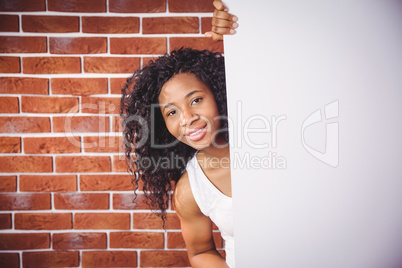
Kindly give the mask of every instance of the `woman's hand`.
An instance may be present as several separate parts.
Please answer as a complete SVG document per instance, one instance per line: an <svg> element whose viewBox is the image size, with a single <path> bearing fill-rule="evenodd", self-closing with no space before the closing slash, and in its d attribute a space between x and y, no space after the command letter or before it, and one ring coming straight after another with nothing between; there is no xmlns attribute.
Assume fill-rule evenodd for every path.
<svg viewBox="0 0 402 268"><path fill-rule="evenodd" d="M212 27L211 31L205 33L205 37L209 37L216 41L223 40L223 35L232 35L237 32L235 30L238 26L237 21L237 17L229 13L228 12L228 7L224 6L221 0L215 0L213 3L215 10L213 14Z"/></svg>

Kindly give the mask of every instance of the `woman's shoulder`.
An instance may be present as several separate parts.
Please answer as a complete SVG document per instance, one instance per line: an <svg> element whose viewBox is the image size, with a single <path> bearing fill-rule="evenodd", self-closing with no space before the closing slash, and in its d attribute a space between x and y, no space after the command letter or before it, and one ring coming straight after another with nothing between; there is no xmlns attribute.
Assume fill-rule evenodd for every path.
<svg viewBox="0 0 402 268"><path fill-rule="evenodd" d="M186 171L180 178L176 184L176 185L173 196L173 200L175 209L178 214L182 216L189 215L196 213L201 213L201 212L195 200L192 192L188 174Z"/></svg>
<svg viewBox="0 0 402 268"><path fill-rule="evenodd" d="M185 190L191 189L191 187L188 174L186 170L181 176L177 182L176 184L175 191L175 195L179 194L180 195L184 194L187 191Z"/></svg>
<svg viewBox="0 0 402 268"><path fill-rule="evenodd" d="M194 197L192 193L191 187L188 174L189 173L185 172L183 174L177 182L175 188L173 196L175 207L179 206L180 208L181 204L185 204L192 201L193 199L195 203L195 201Z"/></svg>

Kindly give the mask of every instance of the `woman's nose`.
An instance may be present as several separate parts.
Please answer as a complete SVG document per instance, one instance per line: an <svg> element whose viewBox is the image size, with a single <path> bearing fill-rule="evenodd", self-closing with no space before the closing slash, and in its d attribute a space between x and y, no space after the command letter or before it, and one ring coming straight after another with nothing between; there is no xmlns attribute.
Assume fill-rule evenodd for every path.
<svg viewBox="0 0 402 268"><path fill-rule="evenodd" d="M183 126L187 125L187 124L191 123L190 120L192 120L194 116L191 110L190 109L186 109L184 110L183 110L180 116L181 116L180 121L180 125Z"/></svg>

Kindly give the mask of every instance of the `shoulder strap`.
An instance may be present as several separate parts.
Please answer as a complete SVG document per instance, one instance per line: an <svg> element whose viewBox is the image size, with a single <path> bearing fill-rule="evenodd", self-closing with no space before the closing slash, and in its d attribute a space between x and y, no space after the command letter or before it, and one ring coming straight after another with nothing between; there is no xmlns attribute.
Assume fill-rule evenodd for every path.
<svg viewBox="0 0 402 268"><path fill-rule="evenodd" d="M186 168L192 192L195 200L201 211L204 215L209 216L209 210L210 210L207 204L208 195L202 176L200 176L198 168L199 166L196 156L194 156L188 163Z"/></svg>

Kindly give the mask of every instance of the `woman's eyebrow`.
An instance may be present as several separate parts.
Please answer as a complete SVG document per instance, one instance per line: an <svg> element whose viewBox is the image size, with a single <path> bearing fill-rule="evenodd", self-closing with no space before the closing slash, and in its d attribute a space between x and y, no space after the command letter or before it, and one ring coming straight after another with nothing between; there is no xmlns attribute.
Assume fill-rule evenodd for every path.
<svg viewBox="0 0 402 268"><path fill-rule="evenodd" d="M195 90L193 91L189 92L191 93L186 94L185 98L188 98L195 94L195 93L200 92L202 91L198 90Z"/></svg>
<svg viewBox="0 0 402 268"><path fill-rule="evenodd" d="M173 103L169 103L163 106L163 111L173 105Z"/></svg>

